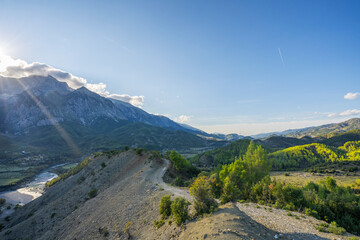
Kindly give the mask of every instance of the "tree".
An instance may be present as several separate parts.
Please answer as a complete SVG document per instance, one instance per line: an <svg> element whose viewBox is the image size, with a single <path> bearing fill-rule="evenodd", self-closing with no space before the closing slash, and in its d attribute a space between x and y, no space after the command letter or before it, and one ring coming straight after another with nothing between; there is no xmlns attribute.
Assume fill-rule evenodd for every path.
<svg viewBox="0 0 360 240"><path fill-rule="evenodd" d="M248 198L250 194L251 187L263 178L268 175L271 167L271 165L267 158L265 150L260 146L256 146L252 140L249 145L248 149L246 153L243 157L236 157L234 162L227 165L223 165L222 169L219 174L220 179L223 184L223 192L221 198L222 202L230 201L241 198Z"/></svg>
<svg viewBox="0 0 360 240"><path fill-rule="evenodd" d="M194 205L196 213L196 215L201 215L207 213L213 212L217 206L217 204L215 200L210 196L210 188L209 179L205 176L201 176L196 179L192 185L189 190L191 195L194 197Z"/></svg>

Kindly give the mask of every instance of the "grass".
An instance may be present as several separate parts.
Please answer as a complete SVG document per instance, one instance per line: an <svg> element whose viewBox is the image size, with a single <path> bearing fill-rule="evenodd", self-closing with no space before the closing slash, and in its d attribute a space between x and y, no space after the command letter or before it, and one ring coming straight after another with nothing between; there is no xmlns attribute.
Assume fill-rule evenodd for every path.
<svg viewBox="0 0 360 240"><path fill-rule="evenodd" d="M272 179L274 179L290 184L298 186L303 186L307 184L307 183L311 181L316 183L320 181L320 180L324 180L327 176L329 176L333 177L336 181L338 185L347 186L349 186L355 183L356 179L359 179L360 177L359 175L355 176L338 175L330 174L314 174L307 172L299 171L295 171L297 172L290 172L292 173L288 176L284 176L284 172L271 172L270 176L271 174Z"/></svg>
<svg viewBox="0 0 360 240"><path fill-rule="evenodd" d="M0 187L3 186L13 185L22 180L24 178L10 178L4 179L0 178Z"/></svg>

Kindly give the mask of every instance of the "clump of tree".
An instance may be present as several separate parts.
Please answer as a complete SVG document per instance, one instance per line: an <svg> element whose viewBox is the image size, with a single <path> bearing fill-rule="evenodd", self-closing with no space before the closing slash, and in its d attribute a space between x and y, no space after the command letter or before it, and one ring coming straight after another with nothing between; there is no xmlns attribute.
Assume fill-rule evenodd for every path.
<svg viewBox="0 0 360 240"><path fill-rule="evenodd" d="M195 167L184 157L179 153L173 150L174 151L168 151L166 152L166 156L171 162L175 172L176 172L176 177L173 183L174 185L179 186L188 186L188 182L187 184L185 180L187 180L197 176L198 175L200 171Z"/></svg>
<svg viewBox="0 0 360 240"><path fill-rule="evenodd" d="M164 225L166 219L171 218L175 222L177 226L181 226L187 219L189 219L188 207L190 204L187 200L181 197L178 197L173 200L170 199L172 198L168 195L164 195L166 196L163 196L160 202L159 208L159 212L161 216L161 219L154 222L154 225L157 229Z"/></svg>
<svg viewBox="0 0 360 240"><path fill-rule="evenodd" d="M201 157L202 158L210 158L212 161L212 166L215 166L227 164L234 162L236 157L241 156L245 154L249 145L251 141L247 139L240 139L224 147L201 153L191 158L190 157L190 161L194 163L198 163Z"/></svg>
<svg viewBox="0 0 360 240"><path fill-rule="evenodd" d="M302 211L307 214L326 221L330 223L334 221L337 225L332 224L332 228L337 229L343 228L355 234L360 234L360 197L355 194L355 190L349 187L338 186L335 180L329 177L317 184L312 182L303 187L299 187L282 183L271 179L269 175L271 164L264 149L251 141L245 155L236 157L234 162L216 169L210 176L199 176L194 182L190 190L195 199L195 206L196 210L199 214L210 211L212 204L207 204L211 199L211 197L220 198L222 203L239 200L244 201L252 201L257 203L270 205L277 208Z"/></svg>
<svg viewBox="0 0 360 240"><path fill-rule="evenodd" d="M260 146L255 146L254 142L251 141L247 150L246 154L242 157L237 157L233 163L227 165L223 165L221 170L219 173L219 178L222 183L221 202L225 202L232 201L238 199L244 199L248 198L251 190L251 187L267 175L270 173L271 165L267 158L267 155L264 149Z"/></svg>

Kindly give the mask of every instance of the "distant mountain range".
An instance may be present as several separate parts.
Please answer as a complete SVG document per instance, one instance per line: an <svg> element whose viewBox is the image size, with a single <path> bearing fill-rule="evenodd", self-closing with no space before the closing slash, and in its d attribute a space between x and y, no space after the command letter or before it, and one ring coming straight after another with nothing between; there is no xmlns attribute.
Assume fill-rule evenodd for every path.
<svg viewBox="0 0 360 240"><path fill-rule="evenodd" d="M60 82L51 76L29 76L22 79L0 77L0 129L2 142L10 142L14 146L24 145L48 150L54 148L58 151L68 149L69 139L83 152L106 148L113 148L128 145L128 146L147 147L151 149L175 149L216 146L225 144L217 139L207 139L202 136L211 136L202 131L192 127L179 124L164 116L154 115L123 101L103 97L83 87L75 90L71 88L64 82Z"/></svg>
<svg viewBox="0 0 360 240"><path fill-rule="evenodd" d="M331 135L338 133L346 132L352 130L360 129L360 118L353 118L346 121L339 123L326 124L324 125L314 127L310 127L298 129L291 129L280 132L275 132L260 134L253 135L250 137L257 139L261 139L266 138L272 136L281 136L294 137L299 138L307 136L314 137L318 137L330 134Z"/></svg>

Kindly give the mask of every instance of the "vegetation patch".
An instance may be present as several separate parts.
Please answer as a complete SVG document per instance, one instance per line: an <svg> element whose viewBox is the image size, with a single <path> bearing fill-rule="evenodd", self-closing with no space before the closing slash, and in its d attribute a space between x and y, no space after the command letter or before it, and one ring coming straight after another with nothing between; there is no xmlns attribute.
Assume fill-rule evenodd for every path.
<svg viewBox="0 0 360 240"><path fill-rule="evenodd" d="M75 167L73 168L69 171L63 174L62 174L58 177L46 183L46 186L49 187L53 185L61 180L63 180L73 175L74 175L79 172L89 164L90 160L90 156L86 158L83 161Z"/></svg>
<svg viewBox="0 0 360 240"><path fill-rule="evenodd" d="M97 196L98 191L96 190L98 189L94 188L90 190L88 194L89 198L95 198L93 197Z"/></svg>

